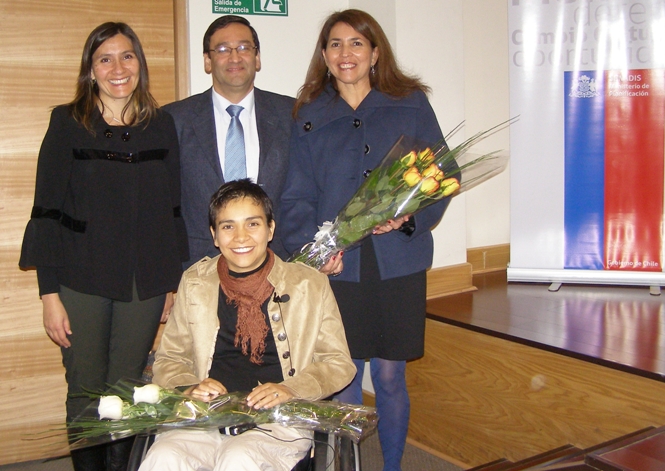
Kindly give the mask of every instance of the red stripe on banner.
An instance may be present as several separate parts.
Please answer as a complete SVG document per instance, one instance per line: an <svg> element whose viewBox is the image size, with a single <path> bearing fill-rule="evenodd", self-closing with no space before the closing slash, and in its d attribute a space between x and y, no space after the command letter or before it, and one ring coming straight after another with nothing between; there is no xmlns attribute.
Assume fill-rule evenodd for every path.
<svg viewBox="0 0 665 471"><path fill-rule="evenodd" d="M652 271L662 271L663 173L665 110L665 70L606 71L605 148L605 268L611 270Z"/></svg>

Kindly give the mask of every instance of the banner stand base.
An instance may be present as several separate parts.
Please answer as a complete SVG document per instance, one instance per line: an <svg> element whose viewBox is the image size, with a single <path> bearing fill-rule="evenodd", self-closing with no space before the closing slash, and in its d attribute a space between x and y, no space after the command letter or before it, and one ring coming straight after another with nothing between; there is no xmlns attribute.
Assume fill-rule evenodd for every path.
<svg viewBox="0 0 665 471"><path fill-rule="evenodd" d="M640 286L649 287L651 295L660 295L661 286L665 286L665 273L659 272L614 271L559 269L514 268L509 266L507 270L507 282L521 282L550 283L549 291L557 291L563 283L582 284L588 284Z"/></svg>

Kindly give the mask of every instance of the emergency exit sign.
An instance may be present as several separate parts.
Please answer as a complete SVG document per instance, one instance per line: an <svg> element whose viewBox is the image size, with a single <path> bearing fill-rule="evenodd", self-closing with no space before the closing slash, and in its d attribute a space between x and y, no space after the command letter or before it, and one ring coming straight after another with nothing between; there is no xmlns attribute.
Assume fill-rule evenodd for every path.
<svg viewBox="0 0 665 471"><path fill-rule="evenodd" d="M288 16L288 0L212 0L212 12L216 14L257 15Z"/></svg>

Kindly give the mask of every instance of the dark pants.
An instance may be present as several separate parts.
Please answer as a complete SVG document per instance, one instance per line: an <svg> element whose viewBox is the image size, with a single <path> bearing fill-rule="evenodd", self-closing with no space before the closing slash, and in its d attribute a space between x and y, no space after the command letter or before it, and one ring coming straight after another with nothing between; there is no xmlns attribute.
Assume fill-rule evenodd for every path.
<svg viewBox="0 0 665 471"><path fill-rule="evenodd" d="M156 336L165 300L165 294L139 302L135 286L132 302L123 302L77 292L61 285L60 297L69 317L72 333L69 337L71 348L61 348L68 386L66 406L68 423L77 417L92 401L80 394L86 391L101 392L122 378L140 379ZM75 471L97 471L107 469L122 470L123 457L107 458L107 447L94 447L72 452ZM120 443L114 449L128 448ZM120 464L110 467L110 460ZM102 460L107 464L100 468Z"/></svg>

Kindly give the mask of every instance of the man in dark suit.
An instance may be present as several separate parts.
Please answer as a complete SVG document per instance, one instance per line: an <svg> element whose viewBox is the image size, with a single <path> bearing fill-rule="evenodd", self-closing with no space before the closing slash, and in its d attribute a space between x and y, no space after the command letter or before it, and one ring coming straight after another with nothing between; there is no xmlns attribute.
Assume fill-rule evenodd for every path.
<svg viewBox="0 0 665 471"><path fill-rule="evenodd" d="M260 90L254 87L255 74L261 69L259 38L255 30L245 18L229 15L216 19L204 34L203 47L205 71L212 76L213 86L205 92L168 105L163 108L173 116L177 128L181 159L182 214L188 231L190 259L183 264L185 269L206 255L213 257L218 254L210 233L207 217L210 197L228 178L224 165L226 158L225 145L231 117L230 105L240 105L242 110L238 118L242 124L246 162L246 176L260 185L274 202L279 203L288 167L289 144L292 122L291 112L294 102L293 98ZM270 246L276 254L284 258L287 254L279 239L275 237Z"/></svg>

